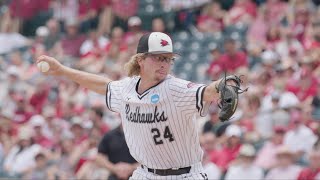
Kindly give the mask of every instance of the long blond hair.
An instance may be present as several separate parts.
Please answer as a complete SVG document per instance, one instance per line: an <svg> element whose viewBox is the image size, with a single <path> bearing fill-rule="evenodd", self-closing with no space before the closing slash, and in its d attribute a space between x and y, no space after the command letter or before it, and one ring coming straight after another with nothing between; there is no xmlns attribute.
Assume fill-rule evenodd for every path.
<svg viewBox="0 0 320 180"><path fill-rule="evenodd" d="M145 57L146 56L142 53L138 53L138 54L133 55L128 62L124 65L124 69L126 70L128 76L130 77L134 76L138 76L140 73L140 65L138 64L138 60L140 59L144 59Z"/></svg>

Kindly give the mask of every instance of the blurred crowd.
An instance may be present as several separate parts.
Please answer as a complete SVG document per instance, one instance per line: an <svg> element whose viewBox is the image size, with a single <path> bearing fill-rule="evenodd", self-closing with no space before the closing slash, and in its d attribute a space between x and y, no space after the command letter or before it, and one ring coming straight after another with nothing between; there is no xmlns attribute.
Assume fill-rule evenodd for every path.
<svg viewBox="0 0 320 180"><path fill-rule="evenodd" d="M34 62L38 56L44 54L53 56L65 65L78 69L106 76L116 80L126 76L123 66L136 51L138 40L144 32L155 31L164 32L172 36L181 31L188 31L188 38L202 34L215 37L217 33L225 32L231 26L240 24L247 29L243 37L227 36L220 46L210 47L206 68L202 73L206 83L223 76L225 71L229 74L242 75L243 85L249 88L248 92L240 95L238 110L230 122L219 122L218 117L219 109L216 102L212 103L207 117L199 119L200 138L204 153L203 165L210 179L320 179L320 4L318 0L172 0L26 0L5 0L0 2L0 173L0 177L40 179L101 179L113 174L111 179L127 179L134 169L135 161L130 158L123 139L119 115L108 110L105 104L105 97L89 91L63 78L46 77L39 72ZM115 166L109 166L108 162L101 162L101 158L109 159ZM161 17L168 14L172 15L170 21ZM146 11L151 14L142 14L141 11ZM158 4L162 11L157 9Z"/></svg>

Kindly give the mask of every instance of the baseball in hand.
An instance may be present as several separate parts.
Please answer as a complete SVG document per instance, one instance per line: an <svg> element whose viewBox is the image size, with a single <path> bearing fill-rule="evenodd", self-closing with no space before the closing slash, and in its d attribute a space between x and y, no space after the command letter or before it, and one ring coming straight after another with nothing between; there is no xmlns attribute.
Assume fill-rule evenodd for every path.
<svg viewBox="0 0 320 180"><path fill-rule="evenodd" d="M47 72L50 68L49 64L47 62L43 61L39 62L37 65L38 69L42 72Z"/></svg>

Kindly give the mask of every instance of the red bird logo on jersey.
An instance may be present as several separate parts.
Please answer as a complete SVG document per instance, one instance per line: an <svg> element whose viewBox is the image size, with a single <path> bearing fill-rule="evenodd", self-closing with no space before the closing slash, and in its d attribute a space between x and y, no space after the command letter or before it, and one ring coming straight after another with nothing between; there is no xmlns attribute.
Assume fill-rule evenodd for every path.
<svg viewBox="0 0 320 180"><path fill-rule="evenodd" d="M165 46L169 45L168 41L161 39L161 43L160 41L161 46Z"/></svg>
<svg viewBox="0 0 320 180"><path fill-rule="evenodd" d="M196 85L196 83L191 82L187 84L187 88L190 88Z"/></svg>

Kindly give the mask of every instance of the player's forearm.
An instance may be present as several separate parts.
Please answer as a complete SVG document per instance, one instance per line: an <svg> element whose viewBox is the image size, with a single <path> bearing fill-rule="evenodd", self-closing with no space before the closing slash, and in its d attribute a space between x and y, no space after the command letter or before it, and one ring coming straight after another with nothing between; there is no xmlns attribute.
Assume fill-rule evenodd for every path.
<svg viewBox="0 0 320 180"><path fill-rule="evenodd" d="M67 67L64 66L63 68L62 75L73 81L77 83L81 86L85 88L89 89L105 96L107 83L111 81L110 79L98 75L85 72L74 69Z"/></svg>
<svg viewBox="0 0 320 180"><path fill-rule="evenodd" d="M217 87L221 80L222 79L215 81L209 84L206 88L204 92L203 100L207 102L210 102L218 100L220 96L218 92L217 91L216 87Z"/></svg>
<svg viewBox="0 0 320 180"><path fill-rule="evenodd" d="M132 164L132 166L133 170L137 169L138 166L141 166L140 163L136 163Z"/></svg>
<svg viewBox="0 0 320 180"><path fill-rule="evenodd" d="M95 161L97 164L99 166L103 168L109 169L108 170L112 173L114 173L115 169L114 167L115 167L113 163L111 163L105 155L98 153L96 157Z"/></svg>

